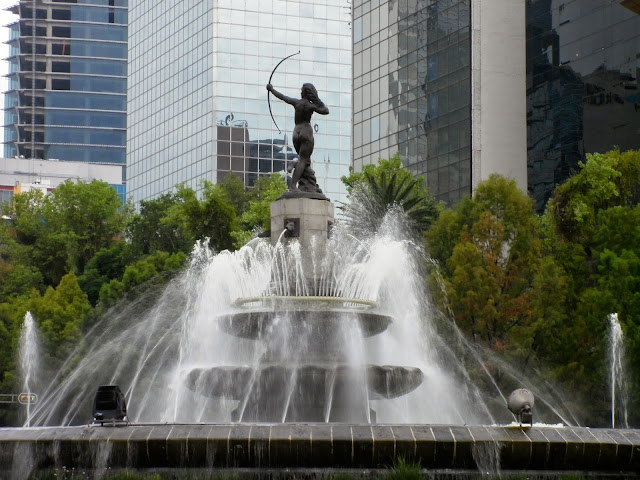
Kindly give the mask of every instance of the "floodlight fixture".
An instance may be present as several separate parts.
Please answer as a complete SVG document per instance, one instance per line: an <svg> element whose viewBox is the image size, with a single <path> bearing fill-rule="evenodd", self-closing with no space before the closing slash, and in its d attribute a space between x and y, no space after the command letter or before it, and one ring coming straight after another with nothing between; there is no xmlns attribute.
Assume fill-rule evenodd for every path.
<svg viewBox="0 0 640 480"><path fill-rule="evenodd" d="M127 408L125 398L118 385L106 385L99 386L94 399L93 408L93 413L94 423L99 423L103 426L105 422L113 423L127 423Z"/></svg>
<svg viewBox="0 0 640 480"><path fill-rule="evenodd" d="M513 391L509 396L507 402L507 407L516 417L521 426L524 424L532 425L532 417L533 419L532 409L534 405L534 396L529 390L522 388Z"/></svg>

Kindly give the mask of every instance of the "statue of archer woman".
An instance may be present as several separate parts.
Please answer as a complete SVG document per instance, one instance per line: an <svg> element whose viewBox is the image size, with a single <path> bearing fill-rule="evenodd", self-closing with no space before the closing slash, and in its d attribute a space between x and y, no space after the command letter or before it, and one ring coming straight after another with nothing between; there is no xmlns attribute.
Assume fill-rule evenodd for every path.
<svg viewBox="0 0 640 480"><path fill-rule="evenodd" d="M317 184L315 173L311 167L311 157L314 147L313 129L310 123L313 112L325 115L329 114L329 110L319 98L316 88L310 83L304 83L301 90L301 99L288 97L277 91L269 83L266 88L278 98L293 106L295 110L295 126L292 139L295 149L298 154L298 161L295 166L290 190L323 193Z"/></svg>

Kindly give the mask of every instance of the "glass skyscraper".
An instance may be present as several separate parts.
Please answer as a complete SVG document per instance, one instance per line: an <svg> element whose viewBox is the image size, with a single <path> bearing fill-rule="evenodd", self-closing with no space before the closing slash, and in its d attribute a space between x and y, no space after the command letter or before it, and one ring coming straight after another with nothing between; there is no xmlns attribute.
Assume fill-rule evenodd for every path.
<svg viewBox="0 0 640 480"><path fill-rule="evenodd" d="M9 88L5 98L5 133L4 156L120 164L125 164L126 124L127 29L127 0L22 0L7 9L19 16L19 20L10 25Z"/></svg>
<svg viewBox="0 0 640 480"><path fill-rule="evenodd" d="M272 83L277 90L291 97L298 97L303 83L312 82L330 111L328 116L315 115L312 119L315 135L315 148L311 161L320 186L331 200L344 200L344 188L339 178L347 173L351 160L351 7L347 0L274 0L270 1L194 0L175 2L131 0L129 16L129 69L127 155L128 191L135 202L156 197L183 182L197 190L203 180L219 183L226 175L236 175L249 187L261 176L285 170L287 161L295 158L291 137L293 126L293 108L271 96L272 111L281 133L274 124L269 111L266 86L273 69L283 57L300 52L282 63L273 75Z"/></svg>
<svg viewBox="0 0 640 480"><path fill-rule="evenodd" d="M470 15L469 0L452 2L409 2L405 1L380 2L380 6L374 7L377 2L356 1L354 28L354 164L357 171L366 163L374 163L380 158L388 158L399 152L405 168L417 174L425 174L430 190L437 193L438 198L452 201L469 192L471 187L470 56Z"/></svg>
<svg viewBox="0 0 640 480"><path fill-rule="evenodd" d="M583 161L587 153L604 152L617 146L622 150L640 148L640 90L638 86L640 71L640 2L631 0L602 1L598 0L562 1L554 0L527 0L527 118L528 140L528 174L529 190L539 210L543 208L556 185L566 180L571 173L578 170L578 162Z"/></svg>
<svg viewBox="0 0 640 480"><path fill-rule="evenodd" d="M400 153L405 168L425 176L432 194L451 205L493 172L515 179L520 187L533 197L537 211L542 210L555 187L567 179L590 152L604 152L617 146L622 150L640 148L640 97L637 78L640 73L640 2L636 0L493 0L486 2L466 0L354 0L354 168Z"/></svg>
<svg viewBox="0 0 640 480"><path fill-rule="evenodd" d="M501 173L516 179L520 185L525 186L524 87L524 16L517 21L518 2L503 0L482 3L469 0L354 0L353 52L354 92L354 168L358 171L364 166L399 153L405 168L425 177L430 191L438 199L450 204L471 193L474 186L491 173ZM496 64L497 57L512 58L516 64L501 66ZM518 61L522 63L519 81L510 71L518 68ZM503 115L503 104L511 104L512 115ZM522 120L512 121L518 112L522 112ZM518 60L518 47L523 50Z"/></svg>

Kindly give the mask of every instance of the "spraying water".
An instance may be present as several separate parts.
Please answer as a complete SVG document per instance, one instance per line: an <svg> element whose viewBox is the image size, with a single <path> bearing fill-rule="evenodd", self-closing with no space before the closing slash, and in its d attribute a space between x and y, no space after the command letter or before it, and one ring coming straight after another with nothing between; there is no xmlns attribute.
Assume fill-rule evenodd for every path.
<svg viewBox="0 0 640 480"><path fill-rule="evenodd" d="M27 312L24 319L19 340L19 365L21 393L33 393L38 388L38 378L40 354L38 335L34 318L30 312ZM26 420L24 426L31 427L32 403L26 403Z"/></svg>
<svg viewBox="0 0 640 480"><path fill-rule="evenodd" d="M478 367L470 375L467 364L474 358L455 349L442 335L442 318L433 312L420 269L425 256L420 247L403 236L402 216L391 210L377 233L358 239L337 228L325 251L314 253L311 266L295 241L286 245L255 241L238 251L215 254L203 245L196 246L184 271L161 289L149 290L131 302L118 305L90 330L46 390L32 417L35 425L71 425L89 422L93 397L99 385L118 384L126 394L129 420L139 423L168 422L200 423L316 421L320 422L383 423L492 424L513 420L490 381L491 392L477 387Z"/></svg>
<svg viewBox="0 0 640 480"><path fill-rule="evenodd" d="M609 315L609 354L610 376L611 410L611 424L614 429L616 425L616 409L622 414L622 422L624 428L628 428L627 398L626 381L624 373L624 355L623 334L617 313L613 313Z"/></svg>

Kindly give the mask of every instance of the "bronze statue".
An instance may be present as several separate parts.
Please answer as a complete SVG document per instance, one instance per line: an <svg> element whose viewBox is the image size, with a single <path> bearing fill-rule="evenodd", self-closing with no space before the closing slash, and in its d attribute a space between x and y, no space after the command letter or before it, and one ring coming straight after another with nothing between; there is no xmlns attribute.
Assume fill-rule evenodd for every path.
<svg viewBox="0 0 640 480"><path fill-rule="evenodd" d="M317 184L315 173L311 167L311 157L314 147L313 129L310 123L313 112L325 115L329 114L329 110L326 106L318 97L316 88L310 83L304 83L301 90L301 99L288 97L277 91L269 83L266 88L278 98L293 106L295 110L295 126L292 139L295 149L298 154L298 160L295 165L292 177L291 190L308 192L323 193Z"/></svg>

